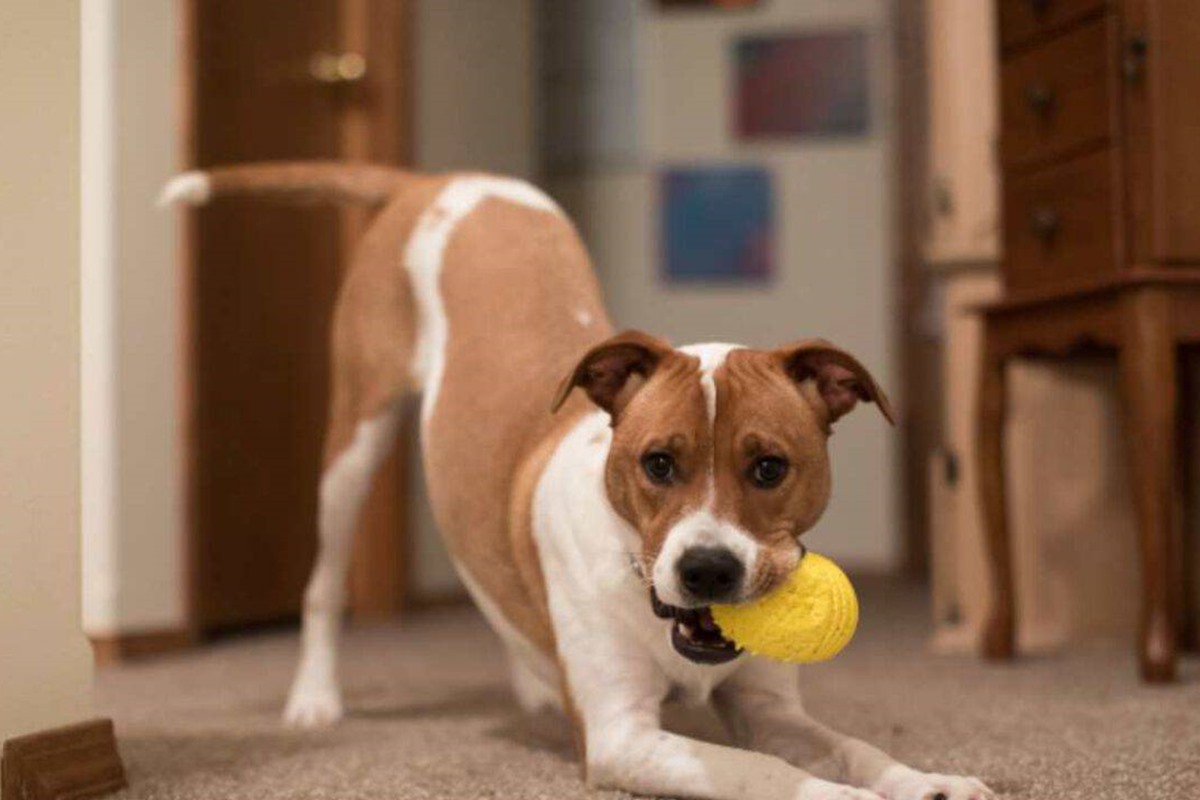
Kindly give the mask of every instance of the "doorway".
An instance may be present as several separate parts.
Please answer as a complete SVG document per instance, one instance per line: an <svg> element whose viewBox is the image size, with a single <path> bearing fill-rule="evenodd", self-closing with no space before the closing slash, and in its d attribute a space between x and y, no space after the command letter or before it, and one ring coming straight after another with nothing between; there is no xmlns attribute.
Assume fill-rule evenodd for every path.
<svg viewBox="0 0 1200 800"><path fill-rule="evenodd" d="M186 357L184 384L190 625L198 633L296 618L316 546L316 498L327 404L328 324L350 250L367 220L367 211L329 207L283 207L232 201L189 212L182 240ZM343 159L402 165L411 162L411 9L408 0L184 0L183 153L188 168L264 160ZM406 460L394 454L380 474L357 538L349 605L355 617L388 616L400 610L405 594Z"/></svg>

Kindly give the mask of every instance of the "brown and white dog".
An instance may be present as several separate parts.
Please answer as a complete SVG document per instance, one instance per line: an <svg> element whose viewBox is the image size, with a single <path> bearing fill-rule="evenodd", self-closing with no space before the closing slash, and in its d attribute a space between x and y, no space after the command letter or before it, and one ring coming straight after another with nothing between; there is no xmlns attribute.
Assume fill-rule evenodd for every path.
<svg viewBox="0 0 1200 800"><path fill-rule="evenodd" d="M614 333L587 255L575 230L550 198L525 182L481 175L422 176L364 164L303 163L238 166L180 175L166 187L163 200L201 203L229 195L352 201L380 206L340 294L332 330L332 389L319 510L320 553L305 598L301 661L284 715L289 724L314 727L342 716L334 656L352 534L374 472L394 444L402 395L421 391L422 453L435 517L465 585L507 646L516 696L528 711L557 706L572 716L589 783L651 795L708 798L888 798L892 800L982 800L992 793L977 779L919 772L812 720L800 704L797 669L743 655L714 626L707 605L743 601L770 591L804 556L800 538L822 514L831 493L827 441L833 423L861 400L874 402L890 420L889 402L860 362L825 341L808 339L769 351L710 343L678 348L641 332ZM659 707L668 696L714 704L739 747L712 745L662 730Z"/></svg>

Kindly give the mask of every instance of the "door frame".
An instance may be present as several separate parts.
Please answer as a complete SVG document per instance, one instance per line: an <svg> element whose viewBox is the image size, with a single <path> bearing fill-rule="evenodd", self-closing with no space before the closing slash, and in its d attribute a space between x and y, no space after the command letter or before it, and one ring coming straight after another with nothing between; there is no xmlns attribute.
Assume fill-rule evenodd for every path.
<svg viewBox="0 0 1200 800"><path fill-rule="evenodd" d="M929 455L941 439L943 425L937 343L932 343L922 328L923 310L930 301L928 277L923 262L923 241L926 230L928 171L928 103L925 10L926 0L900 0L893 8L895 59L901 67L894 78L897 135L896 154L898 161L893 228L896 238L894 291L899 313L893 322L897 351L901 416L898 428L900 443L896 453L902 506L900 569L910 577L929 580L931 514L927 463Z"/></svg>
<svg viewBox="0 0 1200 800"><path fill-rule="evenodd" d="M397 165L411 165L414 153L415 82L414 77L415 10L413 0L338 0L338 41L341 51L363 53L369 67L365 83L352 87L341 109L341 158ZM405 419L394 454L376 476L375 488L366 506L355 541L349 580L349 610L355 619L391 617L401 611L407 598L412 563L408 516L410 484L405 450L415 431L412 419ZM176 388L181 424L181 470L184 488L183 536L185 613L189 641L204 635L197 611L200 607L198 571L200 548L198 494L199 466L199 440L195 372L197 361L195 277L197 230L194 214L183 214L176 256L181 277L177 302L181 310L178 334L180 359ZM181 169L193 169L198 162L197 107L198 60L197 31L198 7L205 0L176 0L180 3L177 144ZM341 252L344 266L368 220L363 209L346 208L341 215ZM386 482L392 484L391 501L379 488Z"/></svg>

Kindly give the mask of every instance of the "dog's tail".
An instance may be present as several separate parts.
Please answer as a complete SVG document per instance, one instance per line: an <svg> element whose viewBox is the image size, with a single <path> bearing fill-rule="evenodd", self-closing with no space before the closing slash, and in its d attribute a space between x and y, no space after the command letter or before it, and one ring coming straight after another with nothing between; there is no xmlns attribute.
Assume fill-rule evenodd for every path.
<svg viewBox="0 0 1200 800"><path fill-rule="evenodd" d="M185 172L170 179L161 192L158 202L161 207L182 202L199 205L221 197L243 196L300 203L321 201L379 206L387 203L410 174L392 167L355 163L314 161L310 162L265 162Z"/></svg>

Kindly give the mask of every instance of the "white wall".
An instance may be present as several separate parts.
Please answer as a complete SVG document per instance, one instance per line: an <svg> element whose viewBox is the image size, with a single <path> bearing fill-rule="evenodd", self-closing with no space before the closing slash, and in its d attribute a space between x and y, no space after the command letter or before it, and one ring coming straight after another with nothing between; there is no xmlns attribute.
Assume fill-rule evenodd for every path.
<svg viewBox="0 0 1200 800"><path fill-rule="evenodd" d="M179 405L180 291L176 251L178 216L155 208L154 201L164 181L177 169L178 3L155 0L89 0L83 4L83 271L83 387L84 621L87 633L98 636L179 628L185 623L181 453L182 422Z"/></svg>
<svg viewBox="0 0 1200 800"><path fill-rule="evenodd" d="M0 395L0 740L85 719L88 715L91 656L79 622L80 497L79 480L79 107L79 7L76 3L8 0L0 5L0 151L0 364L5 386Z"/></svg>
<svg viewBox="0 0 1200 800"><path fill-rule="evenodd" d="M642 164L551 179L554 192L578 220L597 263L618 326L644 328L680 344L699 341L731 341L766 347L813 335L824 336L861 357L884 387L895 388L898 379L893 352L894 306L892 59L889 5L882 0L773 0L757 10L725 13L708 11L657 13L650 4L639 5L640 114L644 156ZM739 33L774 33L859 25L869 31L873 64L871 135L858 140L742 145L726 135L729 100L729 48ZM768 287L667 287L660 278L656 202L657 168L662 164L691 163L759 163L774 168L776 196L777 276ZM848 565L872 569L894 568L900 551L894 433L870 407L842 421L830 445L834 464L834 498L825 517L807 540L811 545Z"/></svg>

